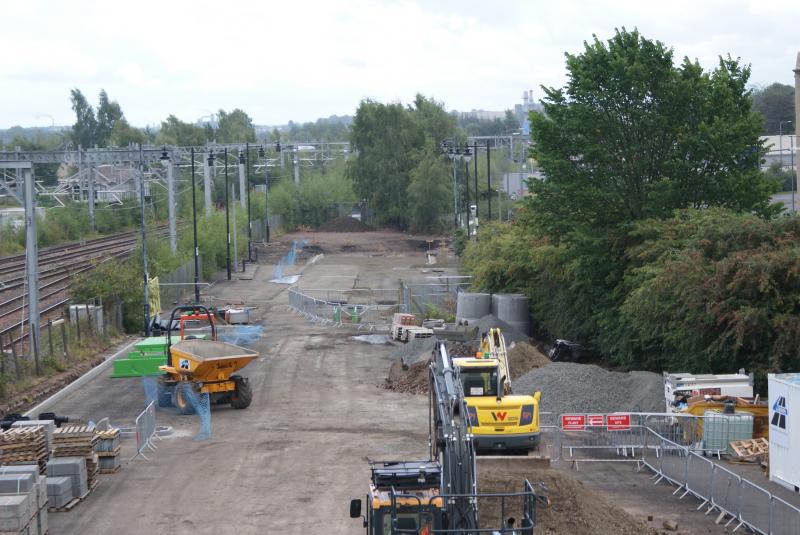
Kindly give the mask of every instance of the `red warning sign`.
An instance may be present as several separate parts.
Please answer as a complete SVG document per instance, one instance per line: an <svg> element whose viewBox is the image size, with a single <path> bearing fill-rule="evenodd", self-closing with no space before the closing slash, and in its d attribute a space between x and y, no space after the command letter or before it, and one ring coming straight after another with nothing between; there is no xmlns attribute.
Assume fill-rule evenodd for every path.
<svg viewBox="0 0 800 535"><path fill-rule="evenodd" d="M587 425L591 427L600 427L605 426L604 415L600 414L588 414L587 417Z"/></svg>
<svg viewBox="0 0 800 535"><path fill-rule="evenodd" d="M630 430L630 414L610 414L606 416L607 426L608 430Z"/></svg>
<svg viewBox="0 0 800 535"><path fill-rule="evenodd" d="M580 430L581 431L585 429L586 421L586 416L581 414L582 415L573 414L561 415L561 427L563 430L574 431Z"/></svg>

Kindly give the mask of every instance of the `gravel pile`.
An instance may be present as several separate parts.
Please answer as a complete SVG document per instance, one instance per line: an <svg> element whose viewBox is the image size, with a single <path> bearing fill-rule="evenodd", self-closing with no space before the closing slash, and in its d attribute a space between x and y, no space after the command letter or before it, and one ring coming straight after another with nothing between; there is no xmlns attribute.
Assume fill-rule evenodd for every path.
<svg viewBox="0 0 800 535"><path fill-rule="evenodd" d="M319 232L362 232L373 231L374 228L354 218L347 216L342 216L328 221L322 224L317 230Z"/></svg>
<svg viewBox="0 0 800 535"><path fill-rule="evenodd" d="M477 332L476 336L479 340L482 333L488 333L491 328L499 327L503 334L508 347L513 342L528 341L529 337L528 335L519 331L515 328L491 314L481 317L476 323L472 323L468 326L477 328Z"/></svg>
<svg viewBox="0 0 800 535"><path fill-rule="evenodd" d="M516 393L526 393L538 390L542 392L541 410L558 414L569 413L604 413L618 411L647 412L660 412L664 410L663 379L659 374L639 371L626 373L608 371L594 365L555 362L532 370L512 382L512 387Z"/></svg>
<svg viewBox="0 0 800 535"><path fill-rule="evenodd" d="M391 360L401 360L407 365L414 363L420 360L428 360L434 350L436 339L432 337L433 338L414 339L406 343L400 343L398 347L388 355Z"/></svg>

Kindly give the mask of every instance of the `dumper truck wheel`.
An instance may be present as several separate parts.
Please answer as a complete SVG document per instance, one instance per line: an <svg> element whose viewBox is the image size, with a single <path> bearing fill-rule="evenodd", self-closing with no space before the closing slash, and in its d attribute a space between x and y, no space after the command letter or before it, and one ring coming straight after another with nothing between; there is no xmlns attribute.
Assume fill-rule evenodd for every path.
<svg viewBox="0 0 800 535"><path fill-rule="evenodd" d="M173 399L174 403L180 414L185 415L190 415L195 413L195 407L190 403L188 391L192 387L188 383L184 382L178 384L175 388Z"/></svg>
<svg viewBox="0 0 800 535"><path fill-rule="evenodd" d="M237 409L244 409L250 406L252 399L252 389L248 379L243 377L234 375L230 377L236 384L236 388L234 394L232 395L230 403L232 408Z"/></svg>
<svg viewBox="0 0 800 535"><path fill-rule="evenodd" d="M158 406L162 408L173 407L173 396L174 386L162 384L158 384Z"/></svg>

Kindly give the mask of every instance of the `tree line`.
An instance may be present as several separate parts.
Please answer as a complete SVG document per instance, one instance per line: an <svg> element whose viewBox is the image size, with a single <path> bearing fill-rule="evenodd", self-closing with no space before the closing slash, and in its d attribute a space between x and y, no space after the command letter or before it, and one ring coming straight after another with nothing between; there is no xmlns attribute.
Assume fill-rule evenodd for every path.
<svg viewBox="0 0 800 535"><path fill-rule="evenodd" d="M781 208L769 203L775 185L758 170L763 117L756 112L747 85L751 69L730 57L721 58L716 68L707 72L688 58L676 64L671 48L624 28L606 43L594 38L580 54L567 54L568 84L562 88L546 88L543 113L531 113L532 152L545 178L531 183L532 194L513 223L486 227L467 247L462 258L463 268L474 276L477 290L522 292L530 297L534 322L541 336L573 339L591 346L608 361L633 368L703 372L731 372L743 367L758 373L796 369L800 363L800 252L797 217L780 217Z"/></svg>

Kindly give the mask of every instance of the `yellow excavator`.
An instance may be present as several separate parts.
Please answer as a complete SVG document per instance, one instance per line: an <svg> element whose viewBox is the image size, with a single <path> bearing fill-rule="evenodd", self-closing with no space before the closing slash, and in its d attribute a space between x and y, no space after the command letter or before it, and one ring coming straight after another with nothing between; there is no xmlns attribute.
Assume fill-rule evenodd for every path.
<svg viewBox="0 0 800 535"><path fill-rule="evenodd" d="M511 390L508 357L504 338L499 328L493 328L481 338L480 351L473 357L454 356L451 360L461 384L475 446L477 452L521 450L531 450L538 447L540 438L539 406L541 396L540 392L516 394Z"/></svg>

